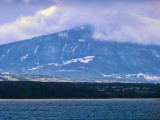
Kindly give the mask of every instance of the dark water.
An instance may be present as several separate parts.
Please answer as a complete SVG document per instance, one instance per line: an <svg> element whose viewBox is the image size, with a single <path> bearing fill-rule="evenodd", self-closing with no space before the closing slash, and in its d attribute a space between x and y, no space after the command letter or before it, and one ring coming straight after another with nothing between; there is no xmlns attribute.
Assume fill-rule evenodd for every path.
<svg viewBox="0 0 160 120"><path fill-rule="evenodd" d="M83 119L81 120L87 119L108 120L160 120L160 99L111 99L107 100L0 100L0 120L51 120L76 119L74 120Z"/></svg>

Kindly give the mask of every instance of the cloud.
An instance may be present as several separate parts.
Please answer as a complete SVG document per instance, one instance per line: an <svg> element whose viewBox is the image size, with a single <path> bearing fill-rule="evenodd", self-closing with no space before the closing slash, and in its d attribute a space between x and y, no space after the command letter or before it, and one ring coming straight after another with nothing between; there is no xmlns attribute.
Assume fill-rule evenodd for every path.
<svg viewBox="0 0 160 120"><path fill-rule="evenodd" d="M157 11L160 11L160 7L159 6L160 2L156 0L150 1L152 0L140 0L142 1L135 0L134 2L130 0L122 0L121 2L117 0L109 1L111 0L99 0L97 3L97 0L88 0L87 2L83 0L76 0L78 1L72 0L67 1L59 0L53 1L57 3L56 5L46 9L38 11L35 15L31 16L22 16L15 21L10 23L5 24L0 26L0 44L3 44L15 41L26 39L45 34L53 33L79 26L86 24L89 24L95 27L95 30L93 34L93 38L97 40L113 41L122 42L129 42L143 44L156 44L160 45L160 13ZM32 0L28 1L29 2Z"/></svg>
<svg viewBox="0 0 160 120"><path fill-rule="evenodd" d="M0 27L0 37L1 41L0 41L2 44L25 39L40 35L45 34L46 34L51 31L47 31L47 27L46 23L47 21L46 19L50 17L54 12L57 9L55 8L57 7L53 6L49 8L46 8L48 9L38 11L34 16L22 16L14 22L5 24L1 26Z"/></svg>
<svg viewBox="0 0 160 120"><path fill-rule="evenodd" d="M105 26L100 26L96 24L95 25L96 29L97 28L93 35L94 38L100 40L108 40L122 42L128 42L144 44L160 44L160 20L155 19L141 16L134 13L122 12L116 12L118 13L114 14L107 15L106 19L107 19L110 21L106 21L103 25ZM109 20L110 19L112 20Z"/></svg>
<svg viewBox="0 0 160 120"><path fill-rule="evenodd" d="M29 3L31 1L29 0L24 0L25 3Z"/></svg>
<svg viewBox="0 0 160 120"><path fill-rule="evenodd" d="M1 0L0 3L3 4L1 3L5 4L8 3L6 4L11 4L15 3L13 4L18 3L19 4L20 3L33 4L41 4L39 3L48 4L55 3L58 1L56 0Z"/></svg>

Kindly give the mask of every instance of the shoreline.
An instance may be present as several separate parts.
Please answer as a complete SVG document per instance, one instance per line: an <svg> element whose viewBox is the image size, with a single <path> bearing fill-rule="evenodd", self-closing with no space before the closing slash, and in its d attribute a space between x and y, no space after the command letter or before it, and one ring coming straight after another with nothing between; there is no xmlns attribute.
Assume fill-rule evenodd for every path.
<svg viewBox="0 0 160 120"><path fill-rule="evenodd" d="M160 98L105 98L107 99L103 98L95 98L97 99L91 98L92 99L86 98L87 99L83 98L73 98L69 99L71 98L67 98L63 99L59 98L57 99L0 99L0 101L51 101L49 100L56 101L71 100L151 100L155 99L156 100L160 100Z"/></svg>

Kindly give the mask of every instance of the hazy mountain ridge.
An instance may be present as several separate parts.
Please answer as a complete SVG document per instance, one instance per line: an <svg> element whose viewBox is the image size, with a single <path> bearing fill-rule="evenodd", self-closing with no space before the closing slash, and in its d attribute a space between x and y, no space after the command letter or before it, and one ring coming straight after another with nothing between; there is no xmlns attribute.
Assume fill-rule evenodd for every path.
<svg viewBox="0 0 160 120"><path fill-rule="evenodd" d="M90 78L91 82L94 79L98 79L110 81L114 80L117 81L124 82L128 81L133 82L160 82L160 46L150 45L140 45L128 43L119 43L107 41L94 40L92 37L92 33L94 29L90 26L82 26L54 34L46 35L27 40L8 44L4 45L0 45L0 73L6 72L12 74L21 74L38 75L42 75L56 77L84 78Z"/></svg>

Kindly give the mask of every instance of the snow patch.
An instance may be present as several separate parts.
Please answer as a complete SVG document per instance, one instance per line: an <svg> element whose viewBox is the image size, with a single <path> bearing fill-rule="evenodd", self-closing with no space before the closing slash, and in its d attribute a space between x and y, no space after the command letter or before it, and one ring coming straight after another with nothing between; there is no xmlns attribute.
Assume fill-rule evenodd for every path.
<svg viewBox="0 0 160 120"><path fill-rule="evenodd" d="M64 60L62 64L56 63L50 63L46 64L49 66L53 65L56 66L62 66L67 65L73 63L79 62L87 64L87 63L91 62L94 58L96 56L87 56L83 58L72 59L72 60L65 61Z"/></svg>
<svg viewBox="0 0 160 120"><path fill-rule="evenodd" d="M78 58L79 61L83 63L87 63L91 62L94 58L96 56L87 56L83 58Z"/></svg>
<svg viewBox="0 0 160 120"><path fill-rule="evenodd" d="M34 63L37 65L39 65L39 63Z"/></svg>
<svg viewBox="0 0 160 120"><path fill-rule="evenodd" d="M88 43L87 49L89 50L90 47L90 43Z"/></svg>
<svg viewBox="0 0 160 120"><path fill-rule="evenodd" d="M136 76L136 74L126 74L125 77L128 78Z"/></svg>
<svg viewBox="0 0 160 120"><path fill-rule="evenodd" d="M60 66L60 64L56 63L49 63L46 65L51 66L52 65L56 66Z"/></svg>
<svg viewBox="0 0 160 120"><path fill-rule="evenodd" d="M137 76L137 78L142 77L145 75L142 73L138 73Z"/></svg>
<svg viewBox="0 0 160 120"><path fill-rule="evenodd" d="M102 81L96 80L94 81L97 83L102 83Z"/></svg>
<svg viewBox="0 0 160 120"><path fill-rule="evenodd" d="M77 59L73 59L68 61L63 62L63 65L66 65L72 63L78 62Z"/></svg>
<svg viewBox="0 0 160 120"><path fill-rule="evenodd" d="M64 33L66 32L62 33L59 33L58 36L64 38L68 38L68 33Z"/></svg>
<svg viewBox="0 0 160 120"><path fill-rule="evenodd" d="M19 81L18 79L6 74L3 77L3 78L8 79L9 81ZM2 76L1 77L2 77Z"/></svg>
<svg viewBox="0 0 160 120"><path fill-rule="evenodd" d="M88 63L92 61L93 60L95 56L85 56L87 57L74 59L67 61L63 62L63 65L65 65L78 62L84 63Z"/></svg>
<svg viewBox="0 0 160 120"><path fill-rule="evenodd" d="M156 56L159 60L160 59L160 55L158 54L156 54Z"/></svg>
<svg viewBox="0 0 160 120"><path fill-rule="evenodd" d="M88 70L88 68L80 66L79 68L82 69Z"/></svg>
<svg viewBox="0 0 160 120"><path fill-rule="evenodd" d="M77 70L57 70L59 71L55 71L58 72L75 72Z"/></svg>
<svg viewBox="0 0 160 120"><path fill-rule="evenodd" d="M122 75L118 74L107 74L109 75L105 74L101 74L103 77L108 78L115 78L122 79L120 78L127 79L125 78L130 79L136 79L134 78L149 80L147 81L152 80L158 80L156 81L160 80L160 77L158 76L154 76L142 73L137 73L139 74L126 74Z"/></svg>
<svg viewBox="0 0 160 120"><path fill-rule="evenodd" d="M75 47L71 47L72 53L73 56L75 51L78 47L78 45L73 46Z"/></svg>
<svg viewBox="0 0 160 120"><path fill-rule="evenodd" d="M138 73L137 76L138 78L142 77L146 79L147 80L160 80L160 77L156 76L152 76L147 74L142 73Z"/></svg>
<svg viewBox="0 0 160 120"><path fill-rule="evenodd" d="M85 29L84 25L83 27L82 25L81 30Z"/></svg>
<svg viewBox="0 0 160 120"><path fill-rule="evenodd" d="M3 72L2 75L9 75L9 72Z"/></svg>
<svg viewBox="0 0 160 120"><path fill-rule="evenodd" d="M38 45L37 45L34 51L34 54L36 54L39 47Z"/></svg>
<svg viewBox="0 0 160 120"><path fill-rule="evenodd" d="M62 52L65 52L68 46L68 44L65 44L62 49Z"/></svg>
<svg viewBox="0 0 160 120"><path fill-rule="evenodd" d="M6 55L3 54L0 58L2 58L6 56Z"/></svg>
<svg viewBox="0 0 160 120"><path fill-rule="evenodd" d="M27 55L21 57L20 60L23 61L27 58L29 54L25 54Z"/></svg>
<svg viewBox="0 0 160 120"><path fill-rule="evenodd" d="M13 45L13 47L7 50L7 54L9 54L9 53L14 47Z"/></svg>
<svg viewBox="0 0 160 120"><path fill-rule="evenodd" d="M85 39L79 39L79 42L85 42Z"/></svg>
<svg viewBox="0 0 160 120"><path fill-rule="evenodd" d="M44 67L42 66L38 66L30 69L27 70L36 70Z"/></svg>
<svg viewBox="0 0 160 120"><path fill-rule="evenodd" d="M160 59L160 54L155 50L152 51L155 56L159 59Z"/></svg>
<svg viewBox="0 0 160 120"><path fill-rule="evenodd" d="M123 77L119 74L107 74L109 75L105 74L100 74L104 77L110 77L117 78L121 78Z"/></svg>

